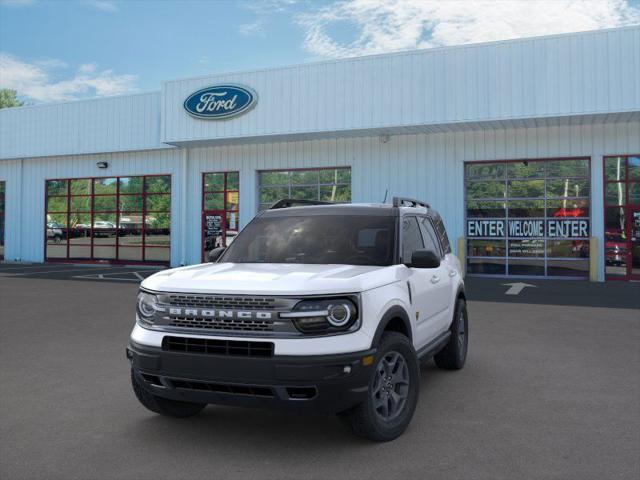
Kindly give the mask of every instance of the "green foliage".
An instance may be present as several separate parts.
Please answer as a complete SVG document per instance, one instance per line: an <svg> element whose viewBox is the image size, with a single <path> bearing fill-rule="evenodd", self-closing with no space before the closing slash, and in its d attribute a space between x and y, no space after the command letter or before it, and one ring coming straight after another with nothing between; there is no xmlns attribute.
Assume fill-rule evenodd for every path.
<svg viewBox="0 0 640 480"><path fill-rule="evenodd" d="M17 91L10 89L4 88L0 90L0 109L7 108L23 106L25 103L17 99Z"/></svg>

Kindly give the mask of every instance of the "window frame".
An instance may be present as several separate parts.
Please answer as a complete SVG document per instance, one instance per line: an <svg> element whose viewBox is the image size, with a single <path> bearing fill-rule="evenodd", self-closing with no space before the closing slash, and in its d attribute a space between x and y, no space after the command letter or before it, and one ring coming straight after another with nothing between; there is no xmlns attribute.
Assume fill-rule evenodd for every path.
<svg viewBox="0 0 640 480"><path fill-rule="evenodd" d="M444 260L445 254L444 249L441 241L435 229L433 220L430 216L426 215L419 215L419 218L429 225L433 234L433 240L438 251L433 253L439 254L440 258ZM423 237L423 245L426 250L425 237L424 239L425 233L429 236L429 231L423 232L422 229L422 223L419 219L418 224L419 222L420 231ZM428 227L425 225L425 230Z"/></svg>
<svg viewBox="0 0 640 480"><path fill-rule="evenodd" d="M568 237L564 238L551 238L546 235L539 237L530 237L529 240L542 240L544 244L544 255L540 257L514 257L509 255L510 241L524 240L524 238L509 237L508 232L501 238L477 237L467 237L467 228L468 220L475 218L485 220L503 220L507 226L509 219L537 219L546 221L555 217L549 216L549 203L557 200L578 201L586 201L589 209L588 215L584 216L566 218L587 219L589 223L589 236L593 231L593 203L592 160L591 156L569 156L564 157L526 158L499 160L464 161L463 192L465 255L465 270L468 271L469 260L480 262L484 259L501 262L504 266L504 273L478 273L468 272L469 276L491 277L551 278L556 279L580 279L589 278L588 265L584 275L549 275L549 262L567 261L572 262L588 262L589 258L569 257L552 257L548 255L548 242L556 240L583 241L588 241L589 237L585 238ZM589 196L549 197L547 193L547 185L549 181L554 179L587 180L589 187ZM487 257L483 256L469 255L468 248L468 240L486 240L505 241L505 251L504 256ZM509 182L514 180L519 181L542 180L544 184L544 192L542 197L510 197L508 188ZM513 201L531 201L540 200L544 202L544 216L528 217L509 215L509 203ZM468 197L468 184L487 181L504 183L504 196L500 198L496 197ZM499 204L504 204L504 216L469 217L468 212L469 201L484 202L495 202ZM564 177L550 174L549 167L552 162L571 161L586 161L586 174L572 175ZM525 260L529 261L543 260L543 275L512 274L509 269L510 259L520 261ZM544 165L543 172L535 176L509 176L509 164L524 162L539 163ZM500 176L493 175L483 178L468 178L468 165L504 165L503 172Z"/></svg>
<svg viewBox="0 0 640 480"><path fill-rule="evenodd" d="M228 219L227 215L233 213L237 214L237 231L240 232L240 170L224 170L222 171L202 171L201 176L201 243L200 247L201 251L201 261L204 263L207 259L207 253L205 250L206 242L205 233L205 219L207 212L223 212L223 218L222 233L225 246L230 245L227 241L227 228L226 223ZM214 209L206 208L206 195L212 193L223 194L223 205L222 209ZM223 175L223 190L207 189L206 184L206 176L218 174ZM238 178L238 189L228 189L228 181L229 174L236 174ZM237 193L237 203L235 209L228 209L228 193Z"/></svg>
<svg viewBox="0 0 640 480"><path fill-rule="evenodd" d="M420 226L419 219L422 215L412 214L399 215L398 229L400 242L398 246L399 252L399 259L401 264L405 264L411 263L411 259L406 260L404 257L404 240L405 234L403 226L405 219L412 218L414 219L418 228L418 232L420 239L422 243L422 247L424 250L424 240Z"/></svg>
<svg viewBox="0 0 640 480"><path fill-rule="evenodd" d="M90 176L61 178L45 178L44 183L44 224L43 257L46 262L68 263L72 261L76 263L144 264L149 265L169 265L171 261L172 233L171 223L172 215L173 176L169 173L158 174ZM103 258L94 256L96 215L115 215L114 242L105 246L115 247L115 258ZM47 235L49 214L66 215L66 224L63 229L66 235L66 257L47 257L48 239ZM169 246L147 244L146 233L158 229L147 227L146 220L149 213L169 214ZM141 213L140 244L132 247L120 244L120 223L121 215L136 213ZM73 244L70 240L69 233L71 229L69 224L72 213L89 216L90 220L89 234L90 240L89 245ZM169 192L147 192L147 178L169 177ZM147 200L149 196L169 196L169 210L147 210ZM142 182L141 192L132 193L120 193L121 180L126 178L140 178ZM121 210L121 196L139 196L143 199L140 211ZM115 193L95 193L96 180L115 179ZM115 197L115 210L95 210L95 197ZM71 189L72 181L87 180L91 183L89 194L72 194ZM88 211L71 211L71 200L78 197L87 197L91 203ZM49 212L49 198L66 198L67 207L65 212ZM147 249L164 249L169 251L168 260L147 260ZM70 252L73 245L78 246L89 247L90 254L88 258L75 258L70 256ZM49 195L48 190L49 183L57 181L66 182L66 193ZM122 259L120 253L121 248L125 251L139 249L141 253L140 260Z"/></svg>
<svg viewBox="0 0 640 480"><path fill-rule="evenodd" d="M261 201L261 192L263 188L287 188L288 193L286 198L293 198L291 195L292 187L317 187L317 200L320 200L320 189L324 186L347 186L352 189L352 167L348 165L344 166L339 166L300 168L268 169L256 170L257 179L256 183L257 187L257 212L267 209L272 203L268 204ZM318 173L318 182L314 184L292 184L289 174L287 184L261 185L261 175L265 173L292 172L319 172L328 170L349 170L349 182L326 183L320 182L320 176ZM352 191L351 191L348 203L352 202Z"/></svg>
<svg viewBox="0 0 640 480"><path fill-rule="evenodd" d="M0 261L5 259L6 239L6 199L6 180L2 179L0 182L0 233L0 246L2 246L2 250L0 253Z"/></svg>
<svg viewBox="0 0 640 480"><path fill-rule="evenodd" d="M632 156L640 158L640 153L637 154L617 154L603 155L602 160L602 165L603 195L602 199L603 211L603 248L606 248L606 231L607 211L611 209L624 209L625 227L625 234L627 229L631 227L628 223L629 211L632 209L640 208L640 204L631 204L629 196L631 184L640 185L640 177L631 179L629 175L629 160ZM606 178L606 163L608 159L617 158L624 157L624 164L625 174L623 180L611 180ZM607 204L606 192L608 184L623 184L625 189L623 205L611 205ZM632 274L632 267L626 264L626 272L624 276L607 274L606 253L605 250L603 259L604 265L605 281L623 281L640 280L640 276ZM632 246L631 238L627 237L627 247ZM631 250L629 250L628 259L632 261L631 256Z"/></svg>

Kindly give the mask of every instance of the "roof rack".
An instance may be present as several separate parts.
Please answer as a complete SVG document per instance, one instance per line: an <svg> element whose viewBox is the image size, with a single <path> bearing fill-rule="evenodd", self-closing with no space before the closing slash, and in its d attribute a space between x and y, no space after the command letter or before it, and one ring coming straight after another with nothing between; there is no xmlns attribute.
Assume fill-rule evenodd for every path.
<svg viewBox="0 0 640 480"><path fill-rule="evenodd" d="M393 197L393 207L416 207L421 206L427 208L427 209L431 208L429 204L415 199L402 197Z"/></svg>
<svg viewBox="0 0 640 480"><path fill-rule="evenodd" d="M288 208L296 206L315 205L332 205L336 203L316 200L294 199L286 198L277 201L268 209L277 209Z"/></svg>

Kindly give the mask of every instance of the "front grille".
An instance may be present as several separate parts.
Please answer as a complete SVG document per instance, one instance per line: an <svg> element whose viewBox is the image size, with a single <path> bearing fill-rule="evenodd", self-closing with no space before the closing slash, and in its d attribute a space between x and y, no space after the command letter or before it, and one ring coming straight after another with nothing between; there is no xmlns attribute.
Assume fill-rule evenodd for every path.
<svg viewBox="0 0 640 480"><path fill-rule="evenodd" d="M205 382L199 381L176 379L168 379L174 388L203 391L218 393L224 393L236 395L244 395L271 398L275 396L272 388L268 387L252 385L243 385Z"/></svg>
<svg viewBox="0 0 640 480"><path fill-rule="evenodd" d="M215 294L175 293L158 293L158 302L160 306L153 320L153 326L158 329L170 331L178 333L182 331L215 332L215 334L253 337L279 335L296 336L300 335L293 322L279 318L280 312L290 312L300 300L296 298L284 297L227 295Z"/></svg>
<svg viewBox="0 0 640 480"><path fill-rule="evenodd" d="M162 346L163 350L168 351L217 355L243 356L246 357L273 357L274 343L270 342L236 341L231 340L209 339L169 336L165 336L162 342Z"/></svg>
<svg viewBox="0 0 640 480"><path fill-rule="evenodd" d="M227 319L195 317L190 317L169 315L170 325L176 327L215 330L229 330L238 331L261 332L269 332L273 331L273 320L265 320L231 319Z"/></svg>
<svg viewBox="0 0 640 480"><path fill-rule="evenodd" d="M182 295L174 294L170 294L168 300L169 305L179 307L192 307L218 309L258 310L272 310L277 308L276 302L276 298L262 297L228 296L214 295L204 295L186 294Z"/></svg>

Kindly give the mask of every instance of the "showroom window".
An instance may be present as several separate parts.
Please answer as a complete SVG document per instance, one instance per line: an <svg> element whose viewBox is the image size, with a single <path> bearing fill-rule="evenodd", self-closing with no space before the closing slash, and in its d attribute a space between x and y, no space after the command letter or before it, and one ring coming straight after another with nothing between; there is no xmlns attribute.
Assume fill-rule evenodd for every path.
<svg viewBox="0 0 640 480"><path fill-rule="evenodd" d="M6 184L4 181L0 181L0 260L4 260L5 240L5 194Z"/></svg>
<svg viewBox="0 0 640 480"><path fill-rule="evenodd" d="M202 261L206 259L207 252L215 248L228 246L239 232L239 172L212 172L203 174L202 224Z"/></svg>
<svg viewBox="0 0 640 480"><path fill-rule="evenodd" d="M607 280L640 280L640 155L604 157L604 217L605 225L604 231L605 271Z"/></svg>
<svg viewBox="0 0 640 480"><path fill-rule="evenodd" d="M71 260L129 262L142 262L164 264L170 263L171 185L171 177L167 175L148 176L62 179L46 181L46 221L45 232L46 244L45 259L50 260Z"/></svg>
<svg viewBox="0 0 640 480"><path fill-rule="evenodd" d="M586 158L466 163L465 168L465 201L467 253L467 270L468 274L565 277L586 278L589 273L590 199L590 160Z"/></svg>
<svg viewBox="0 0 640 480"><path fill-rule="evenodd" d="M260 171L258 180L259 188L258 196L259 200L259 210L264 210L277 201L284 198L315 200L334 202L351 202L351 168L333 168Z"/></svg>

